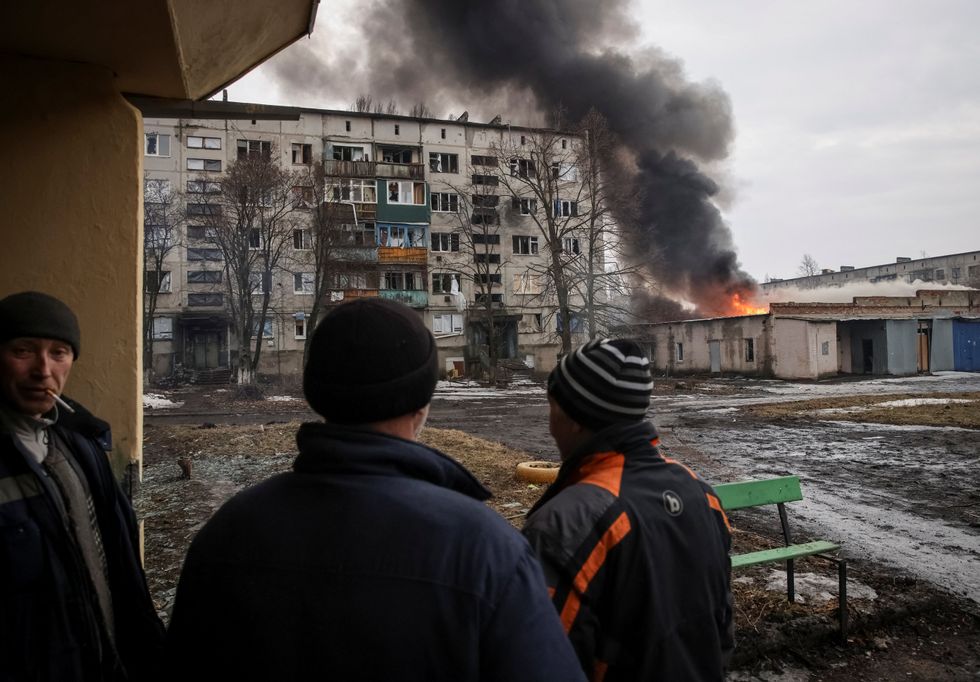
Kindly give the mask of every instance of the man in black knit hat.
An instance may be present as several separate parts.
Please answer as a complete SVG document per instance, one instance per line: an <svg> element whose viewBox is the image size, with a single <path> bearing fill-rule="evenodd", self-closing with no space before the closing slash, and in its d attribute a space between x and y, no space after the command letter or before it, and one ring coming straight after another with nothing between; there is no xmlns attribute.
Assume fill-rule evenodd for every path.
<svg viewBox="0 0 980 682"><path fill-rule="evenodd" d="M106 453L110 446L109 426L73 400L60 397L80 349L80 329L74 313L62 301L40 292L23 292L0 299L0 680L154 680L162 654L163 630L148 591L139 558L136 524L132 509L113 476Z"/></svg>
<svg viewBox="0 0 980 682"><path fill-rule="evenodd" d="M606 682L645 680L721 680L733 644L728 521L712 489L688 468L662 455L654 425L645 419L653 386L647 357L634 341L596 339L564 356L548 378L549 426L563 461L556 481L530 511L523 531L541 560L554 604L588 678Z"/></svg>
<svg viewBox="0 0 980 682"><path fill-rule="evenodd" d="M167 641L173 679L475 681L560 681L585 679L547 595L541 570L525 539L482 503L490 494L462 465L417 442L437 380L437 347L418 313L400 304L379 299L363 299L340 305L324 318L314 333L304 373L304 394L325 422L304 424L297 435L299 454L292 469L234 497L203 527L191 546L180 579Z"/></svg>

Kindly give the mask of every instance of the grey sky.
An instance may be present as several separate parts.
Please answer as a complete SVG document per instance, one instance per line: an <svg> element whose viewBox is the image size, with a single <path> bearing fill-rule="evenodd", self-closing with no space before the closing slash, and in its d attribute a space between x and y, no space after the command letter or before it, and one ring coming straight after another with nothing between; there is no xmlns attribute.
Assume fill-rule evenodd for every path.
<svg viewBox="0 0 980 682"><path fill-rule="evenodd" d="M803 253L811 253L822 267L875 265L902 256L938 255L980 249L980 3L966 1L910 2L862 1L785 2L700 0L636 0L631 14L640 27L639 35L625 37L620 49L638 50L655 45L682 62L690 81L716 80L731 97L737 133L730 159L713 173L727 189L720 201L744 268L758 279L794 276ZM266 64L231 87L230 98L237 100L344 109L360 92L355 81L346 92L313 92L303 101L281 99ZM341 42L348 57L373 42L350 31L347 13L363 5L333 1L321 5L314 36L307 46L319 51Z"/></svg>

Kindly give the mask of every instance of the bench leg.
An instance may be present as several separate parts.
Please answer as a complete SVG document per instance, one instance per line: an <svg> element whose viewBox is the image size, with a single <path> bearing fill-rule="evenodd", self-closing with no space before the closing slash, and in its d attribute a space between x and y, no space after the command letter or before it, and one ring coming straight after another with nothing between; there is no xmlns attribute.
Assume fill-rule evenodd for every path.
<svg viewBox="0 0 980 682"><path fill-rule="evenodd" d="M787 585L787 591L788 601L792 603L795 601L795 589L794 566L794 560L791 559L786 561Z"/></svg>
<svg viewBox="0 0 980 682"><path fill-rule="evenodd" d="M847 604L846 567L847 561L842 559L838 563L839 593L839 599L838 614L842 644L847 644L848 615Z"/></svg>

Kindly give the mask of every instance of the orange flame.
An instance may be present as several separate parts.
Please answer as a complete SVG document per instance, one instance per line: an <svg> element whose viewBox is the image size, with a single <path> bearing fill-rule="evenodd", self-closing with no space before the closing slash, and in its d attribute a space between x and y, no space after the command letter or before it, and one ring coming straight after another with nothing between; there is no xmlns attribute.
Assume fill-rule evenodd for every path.
<svg viewBox="0 0 980 682"><path fill-rule="evenodd" d="M768 313L768 306L757 306L750 302L743 301L739 293L734 293L731 298L729 308L733 315L747 315L764 314Z"/></svg>

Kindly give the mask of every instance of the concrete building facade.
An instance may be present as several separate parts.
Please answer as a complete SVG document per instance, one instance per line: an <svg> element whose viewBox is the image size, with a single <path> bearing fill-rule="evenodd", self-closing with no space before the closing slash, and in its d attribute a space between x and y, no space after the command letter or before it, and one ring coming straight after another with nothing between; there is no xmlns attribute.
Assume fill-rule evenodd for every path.
<svg viewBox="0 0 980 682"><path fill-rule="evenodd" d="M791 288L808 289L824 287L838 287L856 283L919 282L945 285L949 284L980 288L980 250L956 254L921 258L897 257L894 263L864 267L840 266L838 270L824 269L817 275L783 279L773 278L759 286L764 299Z"/></svg>
<svg viewBox="0 0 980 682"><path fill-rule="evenodd" d="M910 297L855 297L852 303L773 303L768 314L651 324L634 326L634 335L648 346L654 368L667 375L722 373L790 379L816 379L842 374L903 375L942 370L980 371L980 290L931 291L923 290Z"/></svg>
<svg viewBox="0 0 980 682"><path fill-rule="evenodd" d="M500 175L528 172L521 159L501 159L502 149L521 150L540 131L532 128L472 122L341 111L266 107L267 118L249 118L256 105L227 104L238 114L203 118L144 117L146 183L164 183L186 203L186 217L166 258L154 323L153 366L156 376L193 376L234 367L237 345L229 324L225 266L200 217L201 209L194 195L215 190L228 168L240 155L258 151L276 155L283 169L300 172L322 161L325 200L350 210L350 241L343 249L346 266L328 291L327 307L358 297L377 296L399 301L417 309L438 340L441 370L450 375L477 374L487 361L488 334L482 297L489 289L498 336L497 357L539 371L551 370L560 347L555 303L543 274L551 256L529 214L535 210L576 215L578 200L556 200L554 207L538 206L538 200L509 196ZM271 323L265 325L260 374L296 375L302 367L304 341L316 324L311 318L313 261L309 236L298 233L272 278ZM498 267L483 288L475 285L470 240L486 241L486 259ZM582 193L578 175L571 171L556 185L564 196L579 198ZM581 143L573 134L556 134L553 144L571 159ZM570 232L564 238L568 257L580 256L585 245ZM496 227L483 238L464 223L492 222ZM537 171L557 174L559 163ZM309 212L317 207L301 204L296 210ZM576 344L583 339L573 319Z"/></svg>

